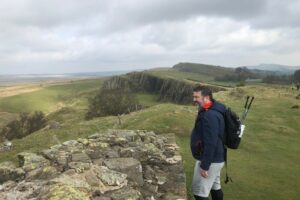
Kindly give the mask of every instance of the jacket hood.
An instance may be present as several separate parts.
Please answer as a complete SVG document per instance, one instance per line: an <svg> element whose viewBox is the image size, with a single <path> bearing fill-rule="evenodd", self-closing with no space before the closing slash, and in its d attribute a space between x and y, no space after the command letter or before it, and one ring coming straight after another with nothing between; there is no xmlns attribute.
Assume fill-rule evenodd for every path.
<svg viewBox="0 0 300 200"><path fill-rule="evenodd" d="M223 114L225 113L226 109L226 107L222 104L215 100L213 100L213 103L210 109L215 110Z"/></svg>

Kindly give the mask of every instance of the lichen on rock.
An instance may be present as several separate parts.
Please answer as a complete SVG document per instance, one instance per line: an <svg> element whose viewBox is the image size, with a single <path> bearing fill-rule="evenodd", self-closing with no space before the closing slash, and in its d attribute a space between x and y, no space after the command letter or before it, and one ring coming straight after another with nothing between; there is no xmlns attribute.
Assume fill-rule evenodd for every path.
<svg viewBox="0 0 300 200"><path fill-rule="evenodd" d="M174 134L162 135L157 135L153 132L149 132L140 130L108 130L108 131L96 133L86 138L81 138L74 140L67 141L61 144L55 145L38 153L23 152L18 154L19 162L19 168L10 162L0 163L0 199L7 200L16 199L49 200L68 199L83 200L87 199L96 200L136 200L143 199L147 200L162 199L186 199L186 195L185 176L181 157L179 153L179 149L175 142L175 138Z"/></svg>

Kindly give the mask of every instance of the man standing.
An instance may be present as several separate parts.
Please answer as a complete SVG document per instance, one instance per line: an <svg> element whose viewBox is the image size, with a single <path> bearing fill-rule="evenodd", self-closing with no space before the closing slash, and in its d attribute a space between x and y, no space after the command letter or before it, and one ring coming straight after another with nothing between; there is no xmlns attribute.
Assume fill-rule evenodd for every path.
<svg viewBox="0 0 300 200"><path fill-rule="evenodd" d="M205 86L196 86L193 91L193 102L199 105L198 113L191 136L191 149L193 156L196 160L192 185L192 191L196 200L208 200L210 192L213 200L223 200L223 193L221 189L221 185L220 176L221 170L224 165L224 146L222 140L224 136L224 127L225 125L222 113L225 113L225 106L213 99L212 93L211 89Z"/></svg>

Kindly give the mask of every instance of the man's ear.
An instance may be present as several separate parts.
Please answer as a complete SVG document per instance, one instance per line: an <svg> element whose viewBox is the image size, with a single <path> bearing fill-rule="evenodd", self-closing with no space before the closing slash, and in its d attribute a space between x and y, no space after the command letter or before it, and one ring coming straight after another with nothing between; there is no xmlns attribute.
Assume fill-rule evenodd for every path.
<svg viewBox="0 0 300 200"><path fill-rule="evenodd" d="M209 96L204 96L204 101L206 102L210 100Z"/></svg>

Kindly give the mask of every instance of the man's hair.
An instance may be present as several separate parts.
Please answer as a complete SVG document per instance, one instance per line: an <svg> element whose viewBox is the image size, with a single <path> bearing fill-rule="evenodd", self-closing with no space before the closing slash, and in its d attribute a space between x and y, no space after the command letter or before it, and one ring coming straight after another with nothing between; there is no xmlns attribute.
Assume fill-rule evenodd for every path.
<svg viewBox="0 0 300 200"><path fill-rule="evenodd" d="M212 101L213 99L212 91L209 87L201 85L196 85L193 89L194 92L201 92L201 95L204 96L209 96Z"/></svg>

